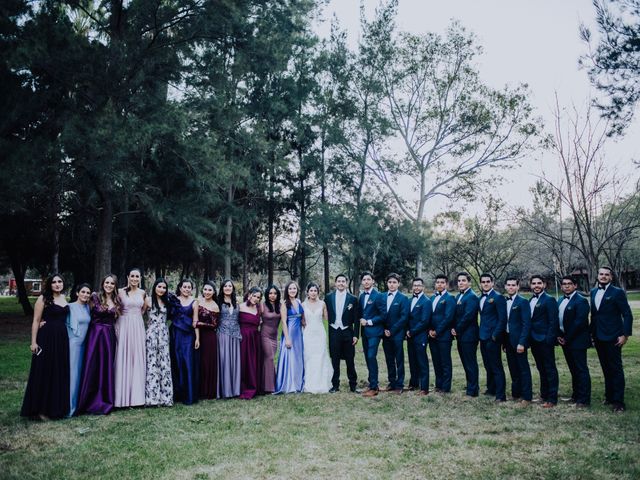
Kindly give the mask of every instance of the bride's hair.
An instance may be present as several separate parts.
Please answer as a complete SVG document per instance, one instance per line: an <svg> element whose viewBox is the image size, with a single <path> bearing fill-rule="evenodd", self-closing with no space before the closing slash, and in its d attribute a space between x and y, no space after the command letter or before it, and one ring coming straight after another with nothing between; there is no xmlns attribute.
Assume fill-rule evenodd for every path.
<svg viewBox="0 0 640 480"><path fill-rule="evenodd" d="M306 290L307 294L311 288L316 288L319 294L320 292L320 288L318 284L314 282L311 282L307 285Z"/></svg>

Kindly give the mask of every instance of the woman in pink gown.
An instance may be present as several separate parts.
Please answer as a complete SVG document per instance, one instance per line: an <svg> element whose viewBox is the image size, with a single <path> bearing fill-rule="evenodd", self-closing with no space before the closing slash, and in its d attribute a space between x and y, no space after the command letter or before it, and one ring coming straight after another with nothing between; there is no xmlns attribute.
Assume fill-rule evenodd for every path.
<svg viewBox="0 0 640 480"><path fill-rule="evenodd" d="M240 349L241 357L241 387L239 399L250 399L262 392L262 344L259 330L260 322L260 313L259 308L262 295L261 290L256 287L252 287L249 291L245 302L239 305L239 319L241 335Z"/></svg>
<svg viewBox="0 0 640 480"><path fill-rule="evenodd" d="M261 330L262 350L263 354L262 375L263 389L265 393L273 393L275 390L275 380L276 376L275 363L275 357L277 350L277 336L281 313L280 314L281 295L280 291L275 285L271 285L265 292L265 301L261 309L261 315L262 319Z"/></svg>

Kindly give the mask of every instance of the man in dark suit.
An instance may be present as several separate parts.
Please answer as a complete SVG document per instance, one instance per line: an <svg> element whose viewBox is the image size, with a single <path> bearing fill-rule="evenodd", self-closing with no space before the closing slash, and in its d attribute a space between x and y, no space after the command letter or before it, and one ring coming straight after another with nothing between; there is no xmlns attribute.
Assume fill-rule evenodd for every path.
<svg viewBox="0 0 640 480"><path fill-rule="evenodd" d="M558 374L556 366L554 348L559 327L558 320L558 308L556 300L545 292L546 285L542 275L533 275L530 280L530 284L533 294L530 300L531 316L531 328L530 339L531 349L540 377L540 395L543 402L543 408L552 408L557 404L558 388Z"/></svg>
<svg viewBox="0 0 640 480"><path fill-rule="evenodd" d="M459 293L456 297L456 307L454 319L454 327L451 331L457 342L457 349L465 372L466 382L466 395L472 397L477 397L479 393L479 372L477 358L477 350L479 338L478 316L479 302L478 298L471 288L471 277L469 273L465 272L460 272L457 276L457 284Z"/></svg>
<svg viewBox="0 0 640 480"><path fill-rule="evenodd" d="M519 294L519 279L515 277L506 278L505 288L507 295L506 301L507 313L507 321L504 347L506 354L508 367L512 381L511 390L514 400L520 399L520 405L527 406L532 400L532 378L527 353L531 324L531 314L529 302Z"/></svg>
<svg viewBox="0 0 640 480"><path fill-rule="evenodd" d="M605 379L605 403L611 405L614 411L621 412L625 411L624 397L625 381L621 355L621 351L632 331L633 316L624 290L612 285L613 273L609 267L601 267L598 271L598 287L591 290L591 332Z"/></svg>
<svg viewBox="0 0 640 480"><path fill-rule="evenodd" d="M384 309L380 300L385 303L387 302L383 297L373 286L374 282L371 272L364 272L361 276L363 290L360 295L358 304L359 320L361 327L361 334L369 376L369 389L363 393L363 396L370 397L376 396L379 391L377 354L380 342L384 332L383 322L384 320Z"/></svg>
<svg viewBox="0 0 640 480"><path fill-rule="evenodd" d="M451 389L452 373L451 347L453 338L451 334L451 330L453 326L455 311L455 299L447 292L448 280L446 275L440 274L435 277L435 290L434 294L431 298L432 304L432 316L428 342L432 357L435 375L435 391L442 393L449 393Z"/></svg>
<svg viewBox="0 0 640 480"><path fill-rule="evenodd" d="M589 407L591 398L591 381L587 361L587 350L591 345L589 326L589 302L577 292L577 281L572 275L565 275L561 281L561 288L564 295L558 299L559 334L557 339L562 348L572 379L572 389L571 400L577 408Z"/></svg>
<svg viewBox="0 0 640 480"><path fill-rule="evenodd" d="M327 295L325 302L328 314L329 332L329 350L333 368L332 387L329 391L333 393L339 391L340 379L340 360L344 359L346 364L350 390L352 392L357 392L357 375L354 364L355 348L359 338L358 302L356 297L347 291L348 278L343 274L335 276L335 290Z"/></svg>
<svg viewBox="0 0 640 480"><path fill-rule="evenodd" d="M399 291L400 281L400 276L395 273L391 273L386 277L387 291L385 296L384 328L383 347L388 374L388 379L389 383L385 391L398 393L402 393L404 386L404 352L403 343L405 338L409 311L409 299Z"/></svg>
<svg viewBox="0 0 640 480"><path fill-rule="evenodd" d="M420 395L428 395L429 391L429 363L426 348L428 337L427 330L429 330L432 313L432 305L431 301L424 293L424 282L422 278L417 277L412 280L412 288L413 294L410 305L409 318L407 335L407 346L411 378L410 379L408 390L419 390Z"/></svg>
<svg viewBox="0 0 640 480"><path fill-rule="evenodd" d="M503 336L506 329L507 316L505 299L493 289L494 285L493 276L484 272L480 277L480 281L482 293L479 302L480 319L479 334L481 352L483 363L487 373L487 394L495 396L495 402L506 402L506 380L501 355L501 346L503 342Z"/></svg>

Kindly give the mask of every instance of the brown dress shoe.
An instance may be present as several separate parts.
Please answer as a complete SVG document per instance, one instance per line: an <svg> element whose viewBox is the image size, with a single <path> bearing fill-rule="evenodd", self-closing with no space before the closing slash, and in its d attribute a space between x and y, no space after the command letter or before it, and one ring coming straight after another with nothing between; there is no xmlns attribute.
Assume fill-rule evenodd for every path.
<svg viewBox="0 0 640 480"><path fill-rule="evenodd" d="M531 402L523 399L524 400L520 400L518 403L519 406L525 407L529 406Z"/></svg>
<svg viewBox="0 0 640 480"><path fill-rule="evenodd" d="M378 395L379 391L378 389L369 389L363 393L362 396L365 397L373 397Z"/></svg>
<svg viewBox="0 0 640 480"><path fill-rule="evenodd" d="M429 395L429 391L427 390L420 390L419 393L420 396L425 396Z"/></svg>
<svg viewBox="0 0 640 480"><path fill-rule="evenodd" d="M555 404L550 402L544 402L542 406L542 408L548 409L550 408L554 408L555 406Z"/></svg>
<svg viewBox="0 0 640 480"><path fill-rule="evenodd" d="M388 385L388 386L382 389L381 390L381 391L386 392L390 392L394 390L396 390L390 385Z"/></svg>
<svg viewBox="0 0 640 480"><path fill-rule="evenodd" d="M411 385L410 385L404 390L408 391L412 391L417 390L417 387L415 387Z"/></svg>

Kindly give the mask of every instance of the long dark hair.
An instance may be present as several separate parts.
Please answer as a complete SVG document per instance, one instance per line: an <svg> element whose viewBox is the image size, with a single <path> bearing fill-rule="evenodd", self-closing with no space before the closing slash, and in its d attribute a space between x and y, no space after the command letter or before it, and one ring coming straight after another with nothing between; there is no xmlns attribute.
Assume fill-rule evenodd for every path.
<svg viewBox="0 0 640 480"><path fill-rule="evenodd" d="M205 286L210 286L213 290L212 299L217 305L218 303L218 302L215 285L213 281L211 280L206 280L203 284L202 286L201 293ZM204 299L204 294L203 297Z"/></svg>
<svg viewBox="0 0 640 480"><path fill-rule="evenodd" d="M152 287L151 294L151 298L152 308L157 311L161 309L158 300L158 296L156 293L156 288L160 283L164 283L166 287L165 293L159 297L164 304L165 308L169 309L169 300L168 296L169 290L167 281L162 277L157 277Z"/></svg>
<svg viewBox="0 0 640 480"><path fill-rule="evenodd" d="M232 279L226 279L221 282L221 285L219 291L218 298L221 303L220 305L222 305L222 303L226 303L225 301L224 286L228 283L230 283L232 287L231 299L232 305L234 308L237 306L236 291L235 286L231 280Z"/></svg>
<svg viewBox="0 0 640 480"><path fill-rule="evenodd" d="M270 312L280 313L281 293L278 287L274 283L265 290L264 295L265 304L267 308ZM271 304L268 298L271 290L275 290L276 296L275 305Z"/></svg>
<svg viewBox="0 0 640 480"><path fill-rule="evenodd" d="M112 300L115 306L116 314L118 317L121 313L122 309L122 304L119 297L117 290L118 280L115 274L110 273L103 277L100 283L99 290L98 299L102 307L108 308L107 299L107 294L104 288L104 284L107 278L111 278L114 283L114 290L111 295L112 295Z"/></svg>
<svg viewBox="0 0 640 480"><path fill-rule="evenodd" d="M284 289L285 303L287 307L287 309L291 309L293 306L288 292L289 288L291 285L295 285L297 289L296 299L300 293L300 288L296 281L291 280L291 281L287 283Z"/></svg>
<svg viewBox="0 0 640 480"><path fill-rule="evenodd" d="M249 289L245 295L244 299L246 303L246 306L251 306L249 299L250 296L255 293L259 293L262 297L262 293L261 289L256 286L254 286ZM256 306L259 308L259 305Z"/></svg>
<svg viewBox="0 0 640 480"><path fill-rule="evenodd" d="M55 273L48 276L45 282L42 295L43 297L45 307L51 305L54 303L54 294L52 289L52 285L53 281L56 277L61 279L63 283L63 292L64 290L64 280L60 274Z"/></svg>
<svg viewBox="0 0 640 480"><path fill-rule="evenodd" d="M128 294L131 289L130 285L129 284L128 278L131 273L131 272L136 271L140 274L140 281L139 288L143 290L144 283L144 279L142 269L141 269L137 267L134 267L129 269L127 276L127 284L125 288L124 289L126 295L128 296Z"/></svg>

